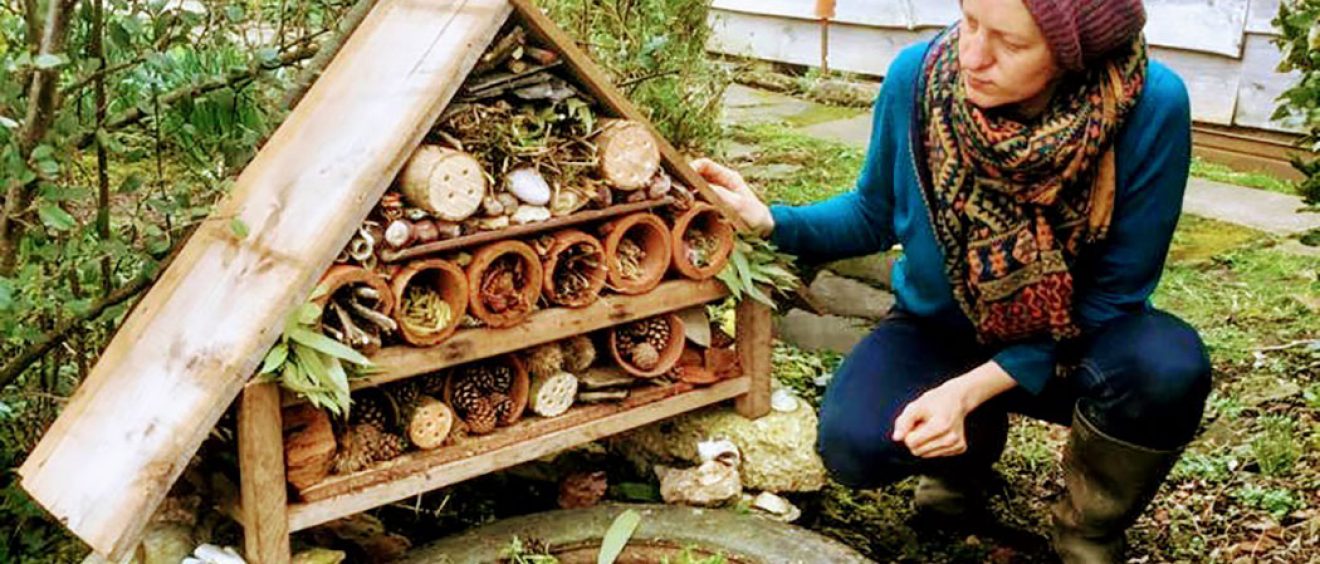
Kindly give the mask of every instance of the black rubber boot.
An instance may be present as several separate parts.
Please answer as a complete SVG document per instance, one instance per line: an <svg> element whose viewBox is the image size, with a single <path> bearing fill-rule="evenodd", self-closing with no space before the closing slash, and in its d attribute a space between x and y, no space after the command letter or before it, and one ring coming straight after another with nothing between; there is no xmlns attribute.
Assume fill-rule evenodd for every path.
<svg viewBox="0 0 1320 564"><path fill-rule="evenodd" d="M1103 434L1076 409L1069 441L1064 454L1063 467L1067 493L1053 508L1054 524L1052 539L1054 548L1064 563L1109 563L1122 562L1125 545L1125 533L1150 502L1183 450L1156 450L1128 443Z"/></svg>

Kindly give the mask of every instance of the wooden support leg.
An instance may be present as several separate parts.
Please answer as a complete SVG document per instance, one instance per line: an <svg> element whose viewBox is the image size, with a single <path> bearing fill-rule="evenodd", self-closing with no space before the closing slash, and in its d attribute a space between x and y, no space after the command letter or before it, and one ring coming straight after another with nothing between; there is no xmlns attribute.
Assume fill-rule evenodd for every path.
<svg viewBox="0 0 1320 564"><path fill-rule="evenodd" d="M735 399L735 407L740 414L749 418L758 418L770 412L770 405L772 374L772 322L771 311L769 307L751 298L744 298L737 306L735 322L736 344L743 373L751 378L751 388L748 393Z"/></svg>
<svg viewBox="0 0 1320 564"><path fill-rule="evenodd" d="M287 564L291 559L281 412L280 391L276 383L253 383L245 387L239 414L239 452L242 508L246 558L248 562L264 564Z"/></svg>

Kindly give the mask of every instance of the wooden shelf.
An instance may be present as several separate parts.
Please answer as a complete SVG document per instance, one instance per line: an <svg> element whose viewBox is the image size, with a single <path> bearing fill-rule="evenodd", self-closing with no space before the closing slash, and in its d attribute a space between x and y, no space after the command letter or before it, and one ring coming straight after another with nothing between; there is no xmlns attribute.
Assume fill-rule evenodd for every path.
<svg viewBox="0 0 1320 564"><path fill-rule="evenodd" d="M752 389L752 376L748 375L695 390L685 383L639 390L621 403L578 406L556 418L530 418L491 434L437 450L412 452L374 468L346 476L330 478L302 492L305 501L288 507L288 526L290 531L300 530L525 462L708 405L748 394Z"/></svg>
<svg viewBox="0 0 1320 564"><path fill-rule="evenodd" d="M674 203L674 198L667 196L661 199L615 205L603 209L583 211L535 223L513 226L498 230L486 231L435 242L418 245L406 249L382 251L381 257L383 261L393 263L461 249L486 243L513 238L518 238L543 232L592 222L649 210Z"/></svg>
<svg viewBox="0 0 1320 564"><path fill-rule="evenodd" d="M439 345L426 348L398 346L384 348L370 358L379 371L352 383L352 389L367 388L473 361L511 352L639 319L715 301L729 295L727 287L718 280L695 281L687 280L670 280L642 296L608 295L583 308L551 308L534 312L524 323L508 328L477 328L460 330Z"/></svg>

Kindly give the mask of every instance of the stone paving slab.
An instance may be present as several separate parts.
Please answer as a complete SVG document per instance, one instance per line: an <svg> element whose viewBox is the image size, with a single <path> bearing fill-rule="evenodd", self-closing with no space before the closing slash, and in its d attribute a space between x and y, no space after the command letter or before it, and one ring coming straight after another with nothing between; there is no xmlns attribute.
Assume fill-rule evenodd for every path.
<svg viewBox="0 0 1320 564"><path fill-rule="evenodd" d="M804 350L826 350L845 355L871 331L871 323L862 320L832 315L818 315L799 309L793 309L779 320L777 336L782 340Z"/></svg>
<svg viewBox="0 0 1320 564"><path fill-rule="evenodd" d="M821 270L809 287L811 293L828 313L841 316L878 320L884 318L895 302L895 297L888 292L873 287L864 282L841 276L827 270Z"/></svg>

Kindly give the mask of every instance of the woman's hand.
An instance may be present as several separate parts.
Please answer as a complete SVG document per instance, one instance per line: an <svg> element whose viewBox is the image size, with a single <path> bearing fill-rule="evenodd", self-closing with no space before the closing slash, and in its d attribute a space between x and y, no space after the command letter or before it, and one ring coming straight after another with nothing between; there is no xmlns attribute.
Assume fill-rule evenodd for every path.
<svg viewBox="0 0 1320 564"><path fill-rule="evenodd" d="M738 172L705 158L700 158L690 163L691 167L707 181L718 196L743 219L754 232L761 236L766 236L773 230L774 224L768 206L761 201Z"/></svg>
<svg viewBox="0 0 1320 564"><path fill-rule="evenodd" d="M893 440L903 442L915 456L926 458L957 455L966 451L965 422L966 416L986 401L1016 386L1015 380L994 361L989 361L968 372L924 393L905 407L896 420Z"/></svg>

